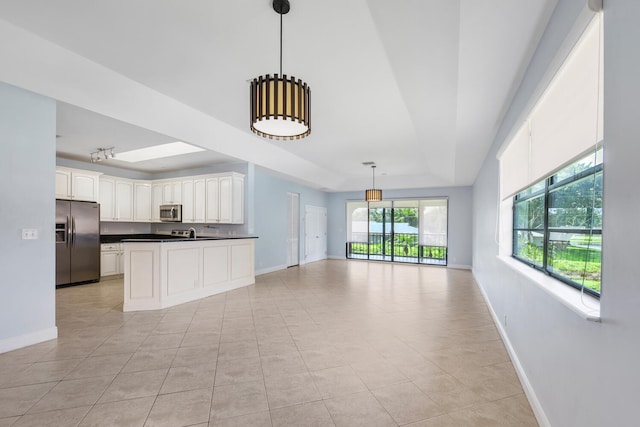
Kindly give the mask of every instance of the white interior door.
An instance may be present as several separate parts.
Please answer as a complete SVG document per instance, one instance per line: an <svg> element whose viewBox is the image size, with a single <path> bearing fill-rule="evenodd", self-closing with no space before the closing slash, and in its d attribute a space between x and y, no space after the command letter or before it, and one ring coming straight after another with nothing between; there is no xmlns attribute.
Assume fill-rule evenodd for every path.
<svg viewBox="0 0 640 427"><path fill-rule="evenodd" d="M305 207L305 262L311 262L326 259L327 243L327 208L307 205Z"/></svg>
<svg viewBox="0 0 640 427"><path fill-rule="evenodd" d="M299 265L299 239L300 221L299 214L300 210L299 197L299 193L287 193L287 222L288 226L287 233L287 267Z"/></svg>

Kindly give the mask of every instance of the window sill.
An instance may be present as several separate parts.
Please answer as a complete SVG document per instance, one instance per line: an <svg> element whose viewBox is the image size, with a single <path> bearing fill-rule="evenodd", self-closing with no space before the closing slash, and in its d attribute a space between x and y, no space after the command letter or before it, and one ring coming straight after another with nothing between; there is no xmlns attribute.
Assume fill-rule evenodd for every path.
<svg viewBox="0 0 640 427"><path fill-rule="evenodd" d="M569 286L529 266L514 259L510 256L498 255L498 259L511 268L529 279L540 286L546 292L575 313L584 319L595 322L600 322L600 301L593 297Z"/></svg>

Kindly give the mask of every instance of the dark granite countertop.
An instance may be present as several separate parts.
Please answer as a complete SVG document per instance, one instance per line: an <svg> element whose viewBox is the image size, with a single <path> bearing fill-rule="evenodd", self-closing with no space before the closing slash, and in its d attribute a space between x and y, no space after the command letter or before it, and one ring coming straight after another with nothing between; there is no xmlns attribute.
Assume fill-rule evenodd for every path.
<svg viewBox="0 0 640 427"><path fill-rule="evenodd" d="M120 243L123 239L132 238L149 238L156 235L150 234L100 234L100 243Z"/></svg>
<svg viewBox="0 0 640 427"><path fill-rule="evenodd" d="M238 236L240 235L232 236L233 235L225 236L198 236L197 238L175 237L164 235L156 235L155 237L149 238L126 238L121 241L125 243L130 242L145 243L156 242L160 243L173 242L194 242L212 240L227 240L250 239L255 239L258 237L252 236Z"/></svg>
<svg viewBox="0 0 640 427"><path fill-rule="evenodd" d="M174 236L163 234L130 234L108 235L100 235L100 242L103 243L137 242L178 242L193 241L216 240L252 239L258 238L256 236L236 235L198 236L197 239L193 239L179 236Z"/></svg>

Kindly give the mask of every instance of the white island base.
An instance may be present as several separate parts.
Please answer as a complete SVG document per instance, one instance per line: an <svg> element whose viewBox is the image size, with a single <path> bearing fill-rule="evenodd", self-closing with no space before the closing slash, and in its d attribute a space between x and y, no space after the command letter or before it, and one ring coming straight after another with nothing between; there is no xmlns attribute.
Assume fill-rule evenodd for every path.
<svg viewBox="0 0 640 427"><path fill-rule="evenodd" d="M254 258L254 238L241 239L168 241L124 241L124 295L123 312L162 309L228 291L255 283Z"/></svg>

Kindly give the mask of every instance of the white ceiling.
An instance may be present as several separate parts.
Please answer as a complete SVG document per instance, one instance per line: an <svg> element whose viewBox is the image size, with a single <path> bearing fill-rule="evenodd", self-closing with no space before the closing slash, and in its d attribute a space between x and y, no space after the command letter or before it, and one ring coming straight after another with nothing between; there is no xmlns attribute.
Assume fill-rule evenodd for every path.
<svg viewBox="0 0 640 427"><path fill-rule="evenodd" d="M57 102L57 130L58 136L56 141L57 155L61 157L85 162L89 161L89 153L95 152L97 148L107 148L114 147L116 158L108 160L108 165L151 173L166 172L186 168L205 167L211 165L227 163L238 163L237 159L210 150L170 157L132 163L118 160L117 153L150 146L175 142L176 139L86 110L63 102Z"/></svg>
<svg viewBox="0 0 640 427"><path fill-rule="evenodd" d="M85 159L99 146L115 146L118 152L182 139L211 151L140 164L135 168L149 172L204 166L211 163L248 161L313 186L333 190L360 190L370 184L371 171L360 163L374 160L378 186L384 189L471 185L475 178L557 0L322 0L291 0L291 12L284 16L283 72L304 79L312 88L312 134L299 142L266 141L251 134L249 126L247 79L278 71L279 16L272 9L270 0L135 0L0 0L0 34L22 42L28 54L0 41L0 54L11 57L13 66L0 71L1 80L56 98L59 102L57 150L60 156ZM39 73L33 70L35 63L42 67ZM114 161L113 166L132 166Z"/></svg>

